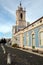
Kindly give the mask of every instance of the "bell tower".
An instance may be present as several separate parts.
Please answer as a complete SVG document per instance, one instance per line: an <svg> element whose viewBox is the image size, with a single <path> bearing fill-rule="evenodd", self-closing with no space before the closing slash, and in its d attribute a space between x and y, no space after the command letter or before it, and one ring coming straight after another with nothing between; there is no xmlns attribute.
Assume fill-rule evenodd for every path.
<svg viewBox="0 0 43 65"><path fill-rule="evenodd" d="M26 16L26 13L25 8L24 10L20 1L20 4L17 10L16 11L16 26L20 26L25 27L26 25L26 18L25 20Z"/></svg>
<svg viewBox="0 0 43 65"><path fill-rule="evenodd" d="M23 9L22 5L20 1L20 5L19 5L17 10L16 11L16 24L17 25L13 26L12 32L13 30L13 33L17 33L17 32L25 27L26 27L26 12L24 8Z"/></svg>

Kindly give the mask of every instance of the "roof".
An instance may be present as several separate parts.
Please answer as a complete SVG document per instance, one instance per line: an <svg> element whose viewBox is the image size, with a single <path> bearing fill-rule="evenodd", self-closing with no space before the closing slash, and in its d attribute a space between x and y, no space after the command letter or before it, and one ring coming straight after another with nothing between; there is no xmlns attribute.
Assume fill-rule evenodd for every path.
<svg viewBox="0 0 43 65"><path fill-rule="evenodd" d="M29 25L23 29L23 30L33 24L37 22L43 18L43 16L41 17Z"/></svg>
<svg viewBox="0 0 43 65"><path fill-rule="evenodd" d="M33 24L37 22L43 18L43 16L41 17L32 23L21 30L20 31L21 31L25 29ZM15 33L15 34L19 32L19 31Z"/></svg>

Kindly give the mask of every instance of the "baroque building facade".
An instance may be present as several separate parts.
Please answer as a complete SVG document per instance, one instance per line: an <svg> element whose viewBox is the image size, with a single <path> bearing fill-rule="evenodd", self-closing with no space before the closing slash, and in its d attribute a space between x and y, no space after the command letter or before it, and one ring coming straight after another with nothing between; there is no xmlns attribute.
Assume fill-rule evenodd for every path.
<svg viewBox="0 0 43 65"><path fill-rule="evenodd" d="M26 27L26 23L25 16L26 12L27 11L23 10L21 3L20 2L20 6L19 6L17 11L16 9L16 26L13 26L12 33L12 45L16 43L17 45L18 43L19 47L32 49L34 46L37 51L37 49L43 51L43 16L37 20L27 26Z"/></svg>

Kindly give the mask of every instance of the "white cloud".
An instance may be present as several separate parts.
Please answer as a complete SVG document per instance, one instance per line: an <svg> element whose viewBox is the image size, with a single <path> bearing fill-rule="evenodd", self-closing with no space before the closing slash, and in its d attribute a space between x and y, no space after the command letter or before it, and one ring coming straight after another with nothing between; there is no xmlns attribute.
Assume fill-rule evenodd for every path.
<svg viewBox="0 0 43 65"><path fill-rule="evenodd" d="M8 36L9 36L8 32L12 32L12 25L15 23L15 20L16 18L15 18L16 17L15 14L16 14L16 7L18 7L19 4L20 2L20 0L0 0L0 4L5 10L3 11L3 9L2 9L2 13L1 14L3 15L0 17L0 32L2 32L3 34L8 34ZM26 14L26 20L31 22L34 21L35 19L43 15L43 12L42 11L43 11L43 7L42 6L43 6L43 0L31 0L29 1L29 0L22 0L22 5L23 5L23 7L26 7L27 10L27 12L26 12L27 14ZM5 15L3 14L3 12L8 13ZM14 18L13 18L14 15ZM5 17L4 16L5 16ZM11 17L10 17L11 16Z"/></svg>
<svg viewBox="0 0 43 65"><path fill-rule="evenodd" d="M15 15L15 12L12 10L4 6L5 11L6 10L13 15Z"/></svg>
<svg viewBox="0 0 43 65"><path fill-rule="evenodd" d="M2 32L4 34L10 32L12 32L12 27L8 25L0 25L0 32Z"/></svg>

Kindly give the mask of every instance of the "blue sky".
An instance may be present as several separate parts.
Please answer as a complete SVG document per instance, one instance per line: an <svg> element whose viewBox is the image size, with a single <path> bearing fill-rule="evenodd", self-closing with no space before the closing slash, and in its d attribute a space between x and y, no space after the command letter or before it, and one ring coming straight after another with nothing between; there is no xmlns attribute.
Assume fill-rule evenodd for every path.
<svg viewBox="0 0 43 65"><path fill-rule="evenodd" d="M3 37L7 38L12 37L12 26L16 24L16 10L19 5L20 1L21 0L0 0L0 38L5 38ZM22 4L23 8L26 8L26 21L31 23L38 19L39 18L43 16L43 0L22 0Z"/></svg>

